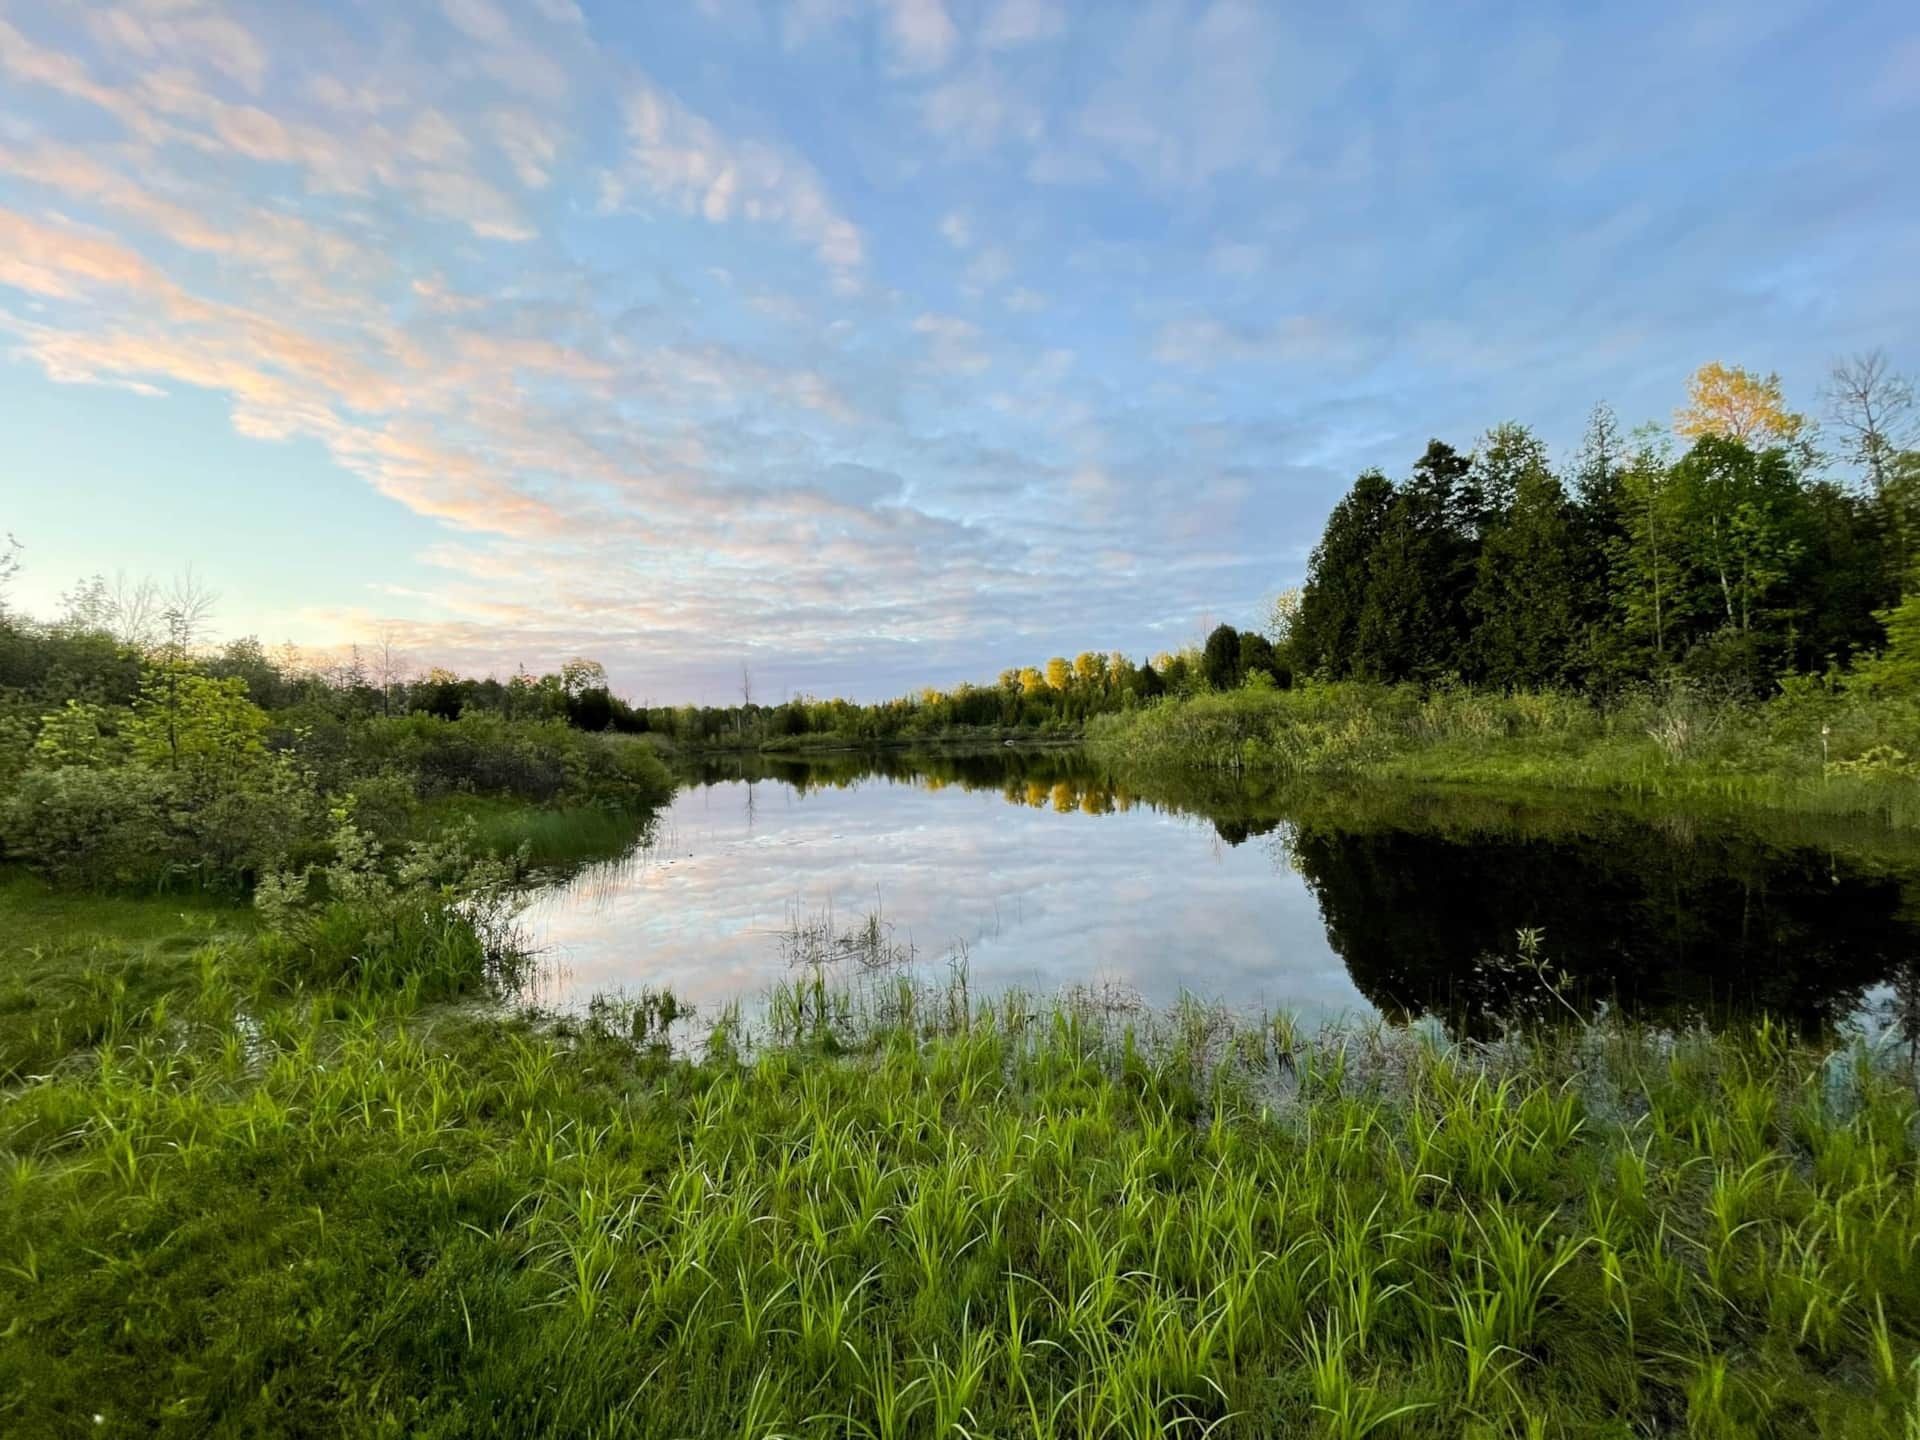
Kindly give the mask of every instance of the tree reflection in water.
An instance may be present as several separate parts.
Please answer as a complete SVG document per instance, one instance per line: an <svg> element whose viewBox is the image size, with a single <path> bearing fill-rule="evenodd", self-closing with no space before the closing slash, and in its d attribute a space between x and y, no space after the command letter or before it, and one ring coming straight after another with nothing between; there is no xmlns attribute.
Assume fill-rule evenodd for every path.
<svg viewBox="0 0 1920 1440"><path fill-rule="evenodd" d="M1520 929L1541 931L1540 953L1565 982L1566 1001L1588 1013L1603 1003L1660 1022L1717 1021L1762 1010L1803 1028L1824 1028L1859 1010L1879 986L1911 995L1920 951L1920 854L1913 842L1845 827L1655 812L1557 798L1516 800L1378 787L1318 788L1253 796L1224 787L1199 788L1159 779L1121 782L1069 749L1006 749L960 753L893 752L719 758L699 766L694 781L777 779L800 792L884 781L927 789L990 791L1026 808L1098 817L1143 807L1205 817L1225 846L1264 843L1277 864L1299 873L1317 901L1332 945L1362 993L1390 1018L1433 1012L1476 1032L1539 1000L1539 975L1513 959Z"/></svg>

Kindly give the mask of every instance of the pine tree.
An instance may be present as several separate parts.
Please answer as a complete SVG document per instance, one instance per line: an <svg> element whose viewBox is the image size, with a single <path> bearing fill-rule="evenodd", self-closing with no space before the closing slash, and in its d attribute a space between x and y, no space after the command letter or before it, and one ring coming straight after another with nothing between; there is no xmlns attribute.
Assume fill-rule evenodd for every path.
<svg viewBox="0 0 1920 1440"><path fill-rule="evenodd" d="M1329 516L1322 539L1313 552L1296 619L1288 635L1291 667L1299 673L1339 676L1351 673L1361 614L1365 603L1373 553L1383 534L1396 491L1391 482L1377 470L1363 473Z"/></svg>
<svg viewBox="0 0 1920 1440"><path fill-rule="evenodd" d="M1514 689L1560 683L1573 659L1579 620L1580 562L1574 545L1573 510L1559 481L1542 463L1534 463L1516 473L1512 503L1505 520L1487 535L1478 559L1477 582L1468 606L1475 623L1471 650L1477 676L1493 684Z"/></svg>
<svg viewBox="0 0 1920 1440"><path fill-rule="evenodd" d="M1351 674L1387 681L1434 679L1463 670L1467 597L1473 585L1476 543L1463 529L1478 511L1477 501L1465 483L1471 462L1445 443L1435 439L1396 496L1368 568L1368 583L1357 632Z"/></svg>

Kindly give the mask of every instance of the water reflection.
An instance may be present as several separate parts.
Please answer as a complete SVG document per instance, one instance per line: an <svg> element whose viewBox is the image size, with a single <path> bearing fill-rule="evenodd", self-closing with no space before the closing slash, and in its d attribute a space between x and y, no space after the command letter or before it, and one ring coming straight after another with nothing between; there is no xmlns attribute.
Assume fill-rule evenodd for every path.
<svg viewBox="0 0 1920 1440"><path fill-rule="evenodd" d="M653 984L702 1003L756 993L781 971L782 942L798 927L878 918L891 943L930 962L961 950L977 987L1120 984L1161 1005L1186 992L1244 1007L1287 1007L1313 1016L1376 1010L1394 1018L1431 1011L1472 1030L1525 1005L1617 1006L1668 1021L1766 1010L1803 1027L1825 1027L1908 973L1920 949L1920 863L1880 837L1756 833L1749 825L1373 789L1265 795L1117 784L1075 752L1010 750L942 755L830 755L799 761L754 757L713 761L692 775L648 844L539 898L527 924L562 962L543 1000L576 1003L595 990ZM1534 928L1555 993L1543 997L1541 967L1516 960L1515 935Z"/></svg>

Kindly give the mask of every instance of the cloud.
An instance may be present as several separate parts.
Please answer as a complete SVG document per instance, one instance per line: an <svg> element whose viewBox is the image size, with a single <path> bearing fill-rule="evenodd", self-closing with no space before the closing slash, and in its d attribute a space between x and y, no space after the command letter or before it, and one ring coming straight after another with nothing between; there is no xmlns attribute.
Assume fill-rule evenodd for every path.
<svg viewBox="0 0 1920 1440"><path fill-rule="evenodd" d="M103 5L90 9L85 20L89 30L105 47L146 59L161 59L206 63L253 94L261 92L269 67L268 52L252 32L231 16L187 0L164 6L135 4Z"/></svg>
<svg viewBox="0 0 1920 1440"><path fill-rule="evenodd" d="M1247 0L1212 0L1195 17L1183 6L1163 0L1136 14L1104 75L1079 111L1076 127L1081 140L1159 186L1193 187L1237 171L1270 176L1292 157L1298 139L1286 122L1309 111L1342 83L1354 64L1349 54L1332 52L1285 26L1279 12Z"/></svg>
<svg viewBox="0 0 1920 1440"><path fill-rule="evenodd" d="M931 365L941 373L953 376L974 376L986 370L992 362L980 347L982 332L978 326L961 318L929 312L921 314L913 323L915 332L929 339Z"/></svg>
<svg viewBox="0 0 1920 1440"><path fill-rule="evenodd" d="M86 65L75 57L37 45L4 19L0 17L0 68L24 83L41 86L92 104L116 117L132 133L149 140L158 138L164 131L142 105L117 87L96 83Z"/></svg>
<svg viewBox="0 0 1920 1440"><path fill-rule="evenodd" d="M958 41L958 33L941 0L878 0L884 12L897 64L905 71L922 72L940 69L947 63Z"/></svg>
<svg viewBox="0 0 1920 1440"><path fill-rule="evenodd" d="M1014 274L1014 263L1011 255L1003 247L991 246L980 251L967 265L962 278L962 290L970 296L978 297L1004 284Z"/></svg>
<svg viewBox="0 0 1920 1440"><path fill-rule="evenodd" d="M603 202L619 206L632 185L716 224L738 219L779 227L813 248L821 263L846 286L855 285L865 259L862 232L835 210L818 175L800 157L769 143L732 140L660 87L637 81L624 99L629 161L603 194Z"/></svg>
<svg viewBox="0 0 1920 1440"><path fill-rule="evenodd" d="M92 287L103 286L134 291L171 303L177 295L175 288L135 251L113 242L92 237L68 227L54 227L10 211L0 210L0 283L45 297L68 298L83 294Z"/></svg>
<svg viewBox="0 0 1920 1440"><path fill-rule="evenodd" d="M1160 328L1155 338L1153 354L1161 363L1201 370L1227 364L1321 362L1350 357L1350 341L1317 316L1294 315L1270 324L1229 323L1212 317L1192 317L1169 321Z"/></svg>
<svg viewBox="0 0 1920 1440"><path fill-rule="evenodd" d="M973 231L971 219L964 211L955 210L947 213L940 222L940 232L950 245L959 250L969 249L973 243Z"/></svg>
<svg viewBox="0 0 1920 1440"><path fill-rule="evenodd" d="M559 123L520 107L498 107L488 113L487 123L519 182L528 189L543 189L548 185L565 141L565 130Z"/></svg>
<svg viewBox="0 0 1920 1440"><path fill-rule="evenodd" d="M469 37L489 46L503 48L512 44L514 37L511 23L504 11L490 0L440 0L440 9L449 22Z"/></svg>
<svg viewBox="0 0 1920 1440"><path fill-rule="evenodd" d="M1045 121L1041 108L985 62L973 65L954 78L929 89L919 100L924 128L956 149L983 151L1007 141L1037 142L1044 133Z"/></svg>
<svg viewBox="0 0 1920 1440"><path fill-rule="evenodd" d="M1058 0L998 0L984 21L978 33L979 42L990 48L1013 48L1056 38L1065 32L1067 24L1065 6Z"/></svg>

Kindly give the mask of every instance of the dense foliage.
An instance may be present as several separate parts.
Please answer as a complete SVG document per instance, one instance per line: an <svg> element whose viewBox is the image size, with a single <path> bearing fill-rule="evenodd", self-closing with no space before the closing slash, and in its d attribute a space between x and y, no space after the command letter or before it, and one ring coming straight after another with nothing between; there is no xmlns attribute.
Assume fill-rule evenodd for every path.
<svg viewBox="0 0 1920 1440"><path fill-rule="evenodd" d="M1597 411L1571 474L1556 475L1541 441L1521 425L1498 425L1470 455L1436 439L1401 483L1374 471L1362 476L1330 515L1286 638L1291 667L1300 674L1389 682L1454 680L1504 689L1566 687L1602 694L1635 682L1678 675L1762 694L1781 676L1840 667L1883 643L1883 623L1911 585L1920 550L1920 452L1899 449L1884 408L1852 448L1864 471L1859 486L1826 478L1803 418L1784 409L1776 382L1711 365L1697 374L1675 428L1687 447L1675 455L1664 433L1647 429L1624 441L1608 411Z"/></svg>
<svg viewBox="0 0 1920 1440"><path fill-rule="evenodd" d="M116 635L85 613L44 624L0 612L0 855L71 884L248 890L267 870L331 854L339 823L349 817L379 845L393 847L416 832L422 807L498 796L529 804L646 807L671 790L663 764L643 744L569 725L570 708L584 688L561 677L506 689L515 706L446 706L441 679L375 688L349 666L327 674L276 664L249 640L209 654L195 646L179 611L158 641Z"/></svg>

